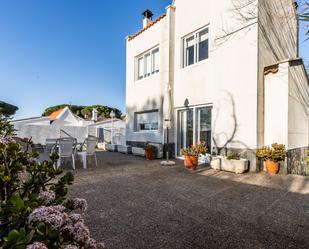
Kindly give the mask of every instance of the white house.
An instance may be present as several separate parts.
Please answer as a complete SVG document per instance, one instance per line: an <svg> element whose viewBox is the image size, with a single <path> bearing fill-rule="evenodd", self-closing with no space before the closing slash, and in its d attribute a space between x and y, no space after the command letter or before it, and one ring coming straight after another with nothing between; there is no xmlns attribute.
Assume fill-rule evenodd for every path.
<svg viewBox="0 0 309 249"><path fill-rule="evenodd" d="M180 152L182 148L201 141L206 142L210 152L224 153L227 149L240 152L250 160L250 171L257 171L257 166L254 152L256 148L276 142L286 144L288 149L296 149L308 146L308 109L309 105L308 80L303 63L298 54L298 24L294 1L290 0L257 0L247 4L249 0L222 0L218 1L206 0L174 0L164 14L153 20L151 11L145 11L142 29L136 33L127 37L126 111L127 115L126 139L128 145L140 146L147 141L162 144L165 140L163 105L165 89L170 87L172 113L171 144L176 157L181 157Z"/></svg>
<svg viewBox="0 0 309 249"><path fill-rule="evenodd" d="M93 108L92 116L92 120L86 120L75 115L72 112L68 107L66 107L57 111L53 112L50 116L25 119L19 120L15 120L12 122L16 131L16 136L23 138L25 137L30 138L31 136L33 142L36 143L45 144L46 139L58 139L56 138L71 136L77 139L78 142L83 142L85 138L89 136L89 135L99 137L100 142L109 141L113 137L116 142L123 142L125 134L124 130L125 128L125 122L118 119L109 119L99 120L97 116L97 111Z"/></svg>

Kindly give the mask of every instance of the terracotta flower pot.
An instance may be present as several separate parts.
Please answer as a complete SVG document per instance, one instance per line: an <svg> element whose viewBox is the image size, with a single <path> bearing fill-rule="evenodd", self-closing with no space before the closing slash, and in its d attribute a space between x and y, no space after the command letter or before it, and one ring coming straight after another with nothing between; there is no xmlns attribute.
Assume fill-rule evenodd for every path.
<svg viewBox="0 0 309 249"><path fill-rule="evenodd" d="M153 150L145 150L145 156L147 160L154 160L156 158L155 151Z"/></svg>
<svg viewBox="0 0 309 249"><path fill-rule="evenodd" d="M280 167L279 162L274 162L270 160L268 160L265 162L268 173L273 174L278 174L280 169Z"/></svg>
<svg viewBox="0 0 309 249"><path fill-rule="evenodd" d="M195 170L197 168L198 164L198 156L184 156L184 164L186 168Z"/></svg>

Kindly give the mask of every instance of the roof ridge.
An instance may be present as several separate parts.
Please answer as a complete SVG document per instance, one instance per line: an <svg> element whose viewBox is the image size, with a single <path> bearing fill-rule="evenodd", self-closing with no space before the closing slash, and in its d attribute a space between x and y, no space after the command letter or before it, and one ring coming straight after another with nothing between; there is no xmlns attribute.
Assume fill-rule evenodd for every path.
<svg viewBox="0 0 309 249"><path fill-rule="evenodd" d="M165 13L161 15L151 22L144 28L143 28L139 31L134 34L129 36L128 39L128 41L130 41L137 37L138 36L142 33L144 32L154 25L160 21L165 17L166 17L166 13Z"/></svg>

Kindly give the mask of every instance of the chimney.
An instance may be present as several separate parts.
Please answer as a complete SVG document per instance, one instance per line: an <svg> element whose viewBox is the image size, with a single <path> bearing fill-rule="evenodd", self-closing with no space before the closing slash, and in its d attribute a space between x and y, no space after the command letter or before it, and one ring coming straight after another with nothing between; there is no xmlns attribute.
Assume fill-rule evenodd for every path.
<svg viewBox="0 0 309 249"><path fill-rule="evenodd" d="M97 121L98 117L98 111L94 108L93 107L92 114L92 121L95 121L93 122Z"/></svg>
<svg viewBox="0 0 309 249"><path fill-rule="evenodd" d="M150 22L152 21L153 13L148 9L146 9L142 14L144 18L143 19L143 28L147 27Z"/></svg>

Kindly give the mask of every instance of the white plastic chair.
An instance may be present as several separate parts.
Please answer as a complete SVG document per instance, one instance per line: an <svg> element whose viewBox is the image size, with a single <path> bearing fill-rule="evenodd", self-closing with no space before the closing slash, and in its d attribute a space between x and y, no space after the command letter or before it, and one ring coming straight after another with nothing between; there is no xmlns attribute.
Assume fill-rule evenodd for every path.
<svg viewBox="0 0 309 249"><path fill-rule="evenodd" d="M57 141L57 139L46 139L44 149L44 153L50 155L53 151L55 148Z"/></svg>
<svg viewBox="0 0 309 249"><path fill-rule="evenodd" d="M57 162L57 167L58 169L61 165L61 159L64 158L71 158L72 160L72 166L75 171L75 161L76 143L76 139L67 137L68 138L61 138L57 140L57 146L58 150L59 158Z"/></svg>
<svg viewBox="0 0 309 249"><path fill-rule="evenodd" d="M89 137L87 138L86 138L81 148L83 150L85 147L85 151L77 152L77 155L81 157L83 162L83 168L86 169L87 167L87 157L92 156L94 156L96 165L97 168L97 165L96 148L98 142L98 138L94 137Z"/></svg>

